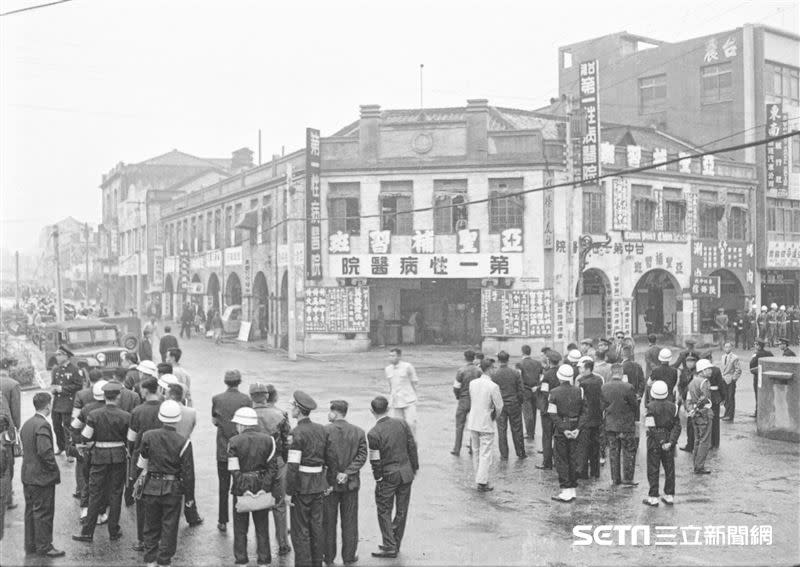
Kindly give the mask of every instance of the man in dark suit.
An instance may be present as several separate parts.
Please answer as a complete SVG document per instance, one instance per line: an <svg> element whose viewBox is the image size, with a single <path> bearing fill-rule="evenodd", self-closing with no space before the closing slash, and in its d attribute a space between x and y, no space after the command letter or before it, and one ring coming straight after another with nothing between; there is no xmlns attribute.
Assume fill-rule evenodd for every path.
<svg viewBox="0 0 800 567"><path fill-rule="evenodd" d="M69 448L70 442L70 435L69 431L75 394L83 388L83 377L80 371L70 360L74 355L71 351L62 346L55 353L56 363L51 372L51 391L53 395L52 410L52 421L57 447L56 454L60 454ZM73 457L69 456L67 461L72 461Z"/></svg>
<svg viewBox="0 0 800 567"><path fill-rule="evenodd" d="M55 510L55 486L60 483L60 472L55 459L52 429L46 418L50 414L52 407L52 396L46 392L38 392L33 399L34 407L36 412L23 426L20 434L23 450L23 462L21 472L26 508L25 513L25 536L24 541L26 554L36 554L52 558L64 556L65 552L55 548L52 543L54 508Z"/></svg>
<svg viewBox="0 0 800 567"><path fill-rule="evenodd" d="M159 350L162 362L167 362L167 354L170 349L175 349L179 348L178 340L175 336L171 334L171 326L164 326L164 335L160 338L159 345Z"/></svg>
<svg viewBox="0 0 800 567"><path fill-rule="evenodd" d="M226 391L212 397L212 422L217 427L216 444L216 449L218 480L218 531L226 532L229 518L229 500L228 496L231 486L231 475L228 469L228 440L238 433L232 421L235 411L242 407L252 407L252 400L245 394L238 390L241 380L241 373L237 370L230 370L225 373L224 381L227 387Z"/></svg>
<svg viewBox="0 0 800 567"><path fill-rule="evenodd" d="M376 425L368 432L369 458L376 483L375 495L379 524L383 542L378 551L372 553L372 557L387 558L394 558L398 555L402 541L406 522L412 483L419 466L416 443L410 428L405 421L388 417L388 400L382 396L378 396L371 403L371 411L376 419ZM395 507L395 515L392 519L393 503Z"/></svg>
<svg viewBox="0 0 800 567"><path fill-rule="evenodd" d="M531 358L531 349L529 345L522 345L522 359L516 366L521 374L523 385L523 400L522 411L526 437L530 440L533 440L535 436L537 403L534 392L538 386L543 369L540 362Z"/></svg>
<svg viewBox="0 0 800 567"><path fill-rule="evenodd" d="M509 356L507 352L501 351L496 355L500 366L491 379L499 386L503 401L503 409L497 417L498 440L501 457L505 461L508 457L507 427L510 423L511 434L516 454L520 460L527 458L524 443L522 417L522 405L524 397L521 375L519 371L508 366Z"/></svg>
<svg viewBox="0 0 800 567"><path fill-rule="evenodd" d="M143 332L143 338L139 347L139 358L141 361L150 360L152 361L153 357L153 351L152 344L151 333L149 329L145 329Z"/></svg>
<svg viewBox="0 0 800 567"><path fill-rule="evenodd" d="M686 350L681 351L676 361L672 366L672 367L680 370L685 364L686 357L692 354L699 358L699 353L695 349L696 341L692 339L685 340ZM657 381L657 378L654 378L653 381ZM675 401L671 399L670 401Z"/></svg>
<svg viewBox="0 0 800 567"><path fill-rule="evenodd" d="M336 538L337 515L341 515L342 549L342 559L345 565L355 563L358 559L356 554L358 538L358 497L360 486L360 470L367 461L367 445L365 433L362 429L345 421L349 406L347 402L342 400L331 401L328 418L331 423L325 428L328 433L326 451L327 481L332 490L325 499L323 510L323 523L325 535L325 543L323 556L326 563L332 564L336 556Z"/></svg>

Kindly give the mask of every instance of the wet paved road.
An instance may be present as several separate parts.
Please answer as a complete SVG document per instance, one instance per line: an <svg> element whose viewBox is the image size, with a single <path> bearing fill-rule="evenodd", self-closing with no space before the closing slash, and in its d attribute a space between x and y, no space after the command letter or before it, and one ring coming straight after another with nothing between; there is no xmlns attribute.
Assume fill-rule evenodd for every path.
<svg viewBox="0 0 800 567"><path fill-rule="evenodd" d="M421 378L419 441L422 468L414 484L402 556L395 560L376 560L369 556L380 542L373 501L374 483L367 464L361 478L359 564L404 565L647 565L777 565L797 563L800 557L798 522L800 475L800 445L757 438L752 418L753 398L748 377L743 377L737 401L739 417L734 424L722 423L722 448L710 455L709 466L715 474L699 478L691 474L690 455L679 451L676 460L677 475L676 506L651 509L640 502L647 493L643 438L637 461L636 479L642 483L635 489L612 489L606 466L599 481L589 481L578 488L578 500L569 506L549 500L558 489L555 472L537 470L539 440L527 443L530 459L496 462L491 475L496 491L479 495L474 489L471 465L465 451L459 459L451 455L455 406L451 386L459 351L434 348L409 348L405 358L415 365ZM293 389L306 389L324 408L329 400L343 397L351 402L351 421L367 430L373 424L368 409L369 400L383 389L384 352L355 355L323 355L291 363L282 355L227 344L217 347L200 338L183 343L186 365L193 377L193 396L201 416L193 438L198 469L197 498L206 524L191 529L182 521L175 565L233 565L231 530L225 535L216 531L216 476L214 432L210 417L211 396L223 390L223 370L236 367L243 372L244 388L257 379L272 381L283 397L279 403L286 408ZM627 546L573 546L572 526L610 524L688 527L770 525L773 531L773 545ZM93 545L73 543L69 536L77 530L78 504L70 495L74 487L74 467L59 457L63 480L57 491L55 546L67 550L67 557L51 562L60 565L141 565L141 555L129 549L135 538L134 508L122 510L123 539L111 544L104 526L98 527ZM0 551L1 565L41 563L23 555L23 505L7 514L6 536ZM293 565L293 556L279 558L274 554L273 565ZM25 416L32 414L31 393L24 394ZM18 463L14 492L21 501ZM315 412L314 421L325 422L325 412ZM251 565L255 558L251 531Z"/></svg>

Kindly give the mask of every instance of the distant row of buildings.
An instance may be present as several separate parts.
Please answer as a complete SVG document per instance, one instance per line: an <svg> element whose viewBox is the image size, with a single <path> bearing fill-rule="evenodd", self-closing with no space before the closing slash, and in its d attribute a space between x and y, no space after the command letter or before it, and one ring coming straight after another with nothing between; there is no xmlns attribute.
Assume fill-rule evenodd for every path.
<svg viewBox="0 0 800 567"><path fill-rule="evenodd" d="M462 343L517 350L522 343L561 345L584 336L606 336L619 329L632 334L675 333L677 338L708 335L718 307L733 315L752 301L793 305L800 299L800 139L700 158L689 155L765 138L769 124L775 134L798 129L800 37L777 29L749 26L673 44L620 33L559 48L559 96L538 111L498 107L480 98L461 107L394 110L366 104L355 121L329 136L308 128L306 147L255 166L249 149L237 150L230 159L205 159L174 151L137 164L119 164L102 177L97 259L107 305L120 311L140 305L167 318L177 318L187 300L208 309L241 306L241 319L251 323L251 335L285 347L290 313L295 315L298 351L363 350L372 342ZM596 166L607 177L598 183L569 184ZM295 270L295 305L289 306L289 270ZM679 158L675 163L630 174L625 171ZM596 61L591 85L580 64Z"/></svg>

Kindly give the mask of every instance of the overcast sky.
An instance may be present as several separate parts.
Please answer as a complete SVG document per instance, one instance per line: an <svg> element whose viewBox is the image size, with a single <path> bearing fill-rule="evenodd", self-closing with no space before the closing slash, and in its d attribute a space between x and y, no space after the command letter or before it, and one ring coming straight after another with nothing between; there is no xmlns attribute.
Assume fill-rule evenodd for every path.
<svg viewBox="0 0 800 567"><path fill-rule="evenodd" d="M542 107L557 93L557 46L623 30L673 42L757 22L798 32L798 2L766 0L622 0L501 1L348 1L74 0L67 3L0 18L0 247L25 250L32 248L42 226L70 215L96 224L100 219L100 178L118 162L135 163L176 148L201 157L229 157L232 150L246 145L257 151L257 131L261 127L265 162L272 153L300 148L306 126L320 128L324 137L358 118L359 104L377 103L386 108L415 108L419 101L419 63L425 63L424 106L464 106L467 98L488 98L491 104L528 108ZM48 0L0 0L2 13Z"/></svg>

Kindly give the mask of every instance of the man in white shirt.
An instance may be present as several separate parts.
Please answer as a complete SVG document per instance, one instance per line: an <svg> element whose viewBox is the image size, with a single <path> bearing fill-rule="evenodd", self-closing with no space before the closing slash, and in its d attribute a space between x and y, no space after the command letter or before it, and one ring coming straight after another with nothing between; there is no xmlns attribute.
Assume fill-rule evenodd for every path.
<svg viewBox="0 0 800 567"><path fill-rule="evenodd" d="M180 366L180 362L182 355L182 350L179 348L170 348L167 352L167 363L172 364L172 374L176 377L183 388L184 392L184 404L189 407L193 407L191 392L191 377L184 367Z"/></svg>
<svg viewBox="0 0 800 567"><path fill-rule="evenodd" d="M489 484L489 470L492 464L493 456L492 451L496 427L495 422L496 417L503 409L503 402L499 387L488 374L493 364L491 359L481 360L481 375L471 381L469 386L471 403L470 411L467 417L466 427L470 432L473 451L473 465L475 472L478 491L485 493L494 489Z"/></svg>
<svg viewBox="0 0 800 567"><path fill-rule="evenodd" d="M390 364L385 369L386 378L388 383L390 407L392 408L393 417L404 420L410 427L416 439L417 418L416 405L417 399L416 388L419 380L415 370L411 364L400 359L402 352L400 348L391 348L390 353Z"/></svg>
<svg viewBox="0 0 800 567"><path fill-rule="evenodd" d="M724 353L721 363L721 368L723 379L727 386L725 400L725 413L721 420L732 422L734 418L735 408L735 400L736 386L742 372L740 362L737 355L732 352L733 346L730 341L726 341L723 346Z"/></svg>

